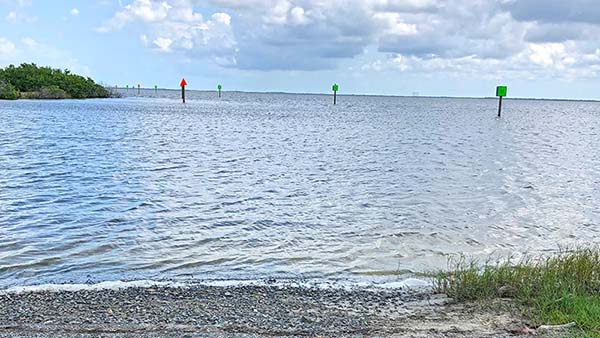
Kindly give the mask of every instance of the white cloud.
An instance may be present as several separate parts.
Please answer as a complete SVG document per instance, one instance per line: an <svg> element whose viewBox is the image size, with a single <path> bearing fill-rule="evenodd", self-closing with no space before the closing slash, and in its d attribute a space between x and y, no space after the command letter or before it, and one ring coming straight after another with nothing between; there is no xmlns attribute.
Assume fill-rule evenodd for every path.
<svg viewBox="0 0 600 338"><path fill-rule="evenodd" d="M211 16L214 21L225 25L228 26L231 24L231 16L225 13L215 13Z"/></svg>
<svg viewBox="0 0 600 338"><path fill-rule="evenodd" d="M304 24L307 22L307 18L306 18L304 9L301 7L296 6L290 10L290 18L292 23L297 24Z"/></svg>
<svg viewBox="0 0 600 338"><path fill-rule="evenodd" d="M170 52L171 50L170 48L173 42L172 40L168 38L158 37L153 42L158 48L159 51L164 52Z"/></svg>
<svg viewBox="0 0 600 338"><path fill-rule="evenodd" d="M544 44L530 44L529 46L530 52L529 59L536 64L546 67L558 65L561 63L561 59L565 57L565 45L562 43L546 43Z"/></svg>
<svg viewBox="0 0 600 338"><path fill-rule="evenodd" d="M385 35L412 35L417 34L417 28L416 24L411 24L405 23L400 13L388 12L383 12L381 13L375 13L373 16L373 20L378 22L381 27L382 31L381 33Z"/></svg>
<svg viewBox="0 0 600 338"><path fill-rule="evenodd" d="M29 37L27 37L23 39L22 40L23 45L24 45L30 49L34 49L43 46L35 40Z"/></svg>
<svg viewBox="0 0 600 338"><path fill-rule="evenodd" d="M143 34L141 35L140 36L140 40L144 46L148 46L149 42L149 40L147 36L148 35Z"/></svg>
<svg viewBox="0 0 600 338"><path fill-rule="evenodd" d="M11 7L20 9L31 6L32 4L32 0L0 0L0 5L6 5Z"/></svg>
<svg viewBox="0 0 600 338"><path fill-rule="evenodd" d="M134 2L126 6L120 11L116 13L114 17L105 24L97 29L100 32L107 32L120 29L129 23L139 20L149 23L154 22L158 22L164 20L167 16L168 11L172 8L166 1L140 0L135 0Z"/></svg>
<svg viewBox="0 0 600 338"><path fill-rule="evenodd" d="M17 13L13 11L10 11L5 18L6 20L7 21L11 23L16 23L17 21Z"/></svg>
<svg viewBox="0 0 600 338"><path fill-rule="evenodd" d="M72 10L71 8L70 14L73 16L79 16L80 12L79 9L75 8L73 8Z"/></svg>
<svg viewBox="0 0 600 338"><path fill-rule="evenodd" d="M30 16L15 11L11 11L6 15L5 20L8 22L12 24L23 23L32 23L37 22L39 18L34 16Z"/></svg>
<svg viewBox="0 0 600 338"><path fill-rule="evenodd" d="M236 42L231 29L231 18L229 14L220 12L212 14L209 20L204 19L202 15L194 10L193 4L186 0L176 0L172 2L144 0L135 0L134 2L126 6L104 25L97 30L101 32L107 32L120 29L129 24L143 24L147 28L141 38L142 43L160 52L169 53L178 52L192 58L201 57L209 57L219 64L235 64ZM152 44L147 43L152 40Z"/></svg>
<svg viewBox="0 0 600 338"><path fill-rule="evenodd" d="M4 60L12 57L15 55L17 50L15 44L8 40L8 39L0 37L0 60Z"/></svg>

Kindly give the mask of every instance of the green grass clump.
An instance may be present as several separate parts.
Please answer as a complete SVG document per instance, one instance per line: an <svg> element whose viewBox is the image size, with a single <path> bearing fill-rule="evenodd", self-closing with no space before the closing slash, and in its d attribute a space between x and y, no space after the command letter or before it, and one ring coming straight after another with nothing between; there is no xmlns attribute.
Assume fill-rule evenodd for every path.
<svg viewBox="0 0 600 338"><path fill-rule="evenodd" d="M494 264L486 264L482 266L473 261L468 261L463 258L451 263L450 272L441 272L436 275L436 288L438 292L444 293L458 301L488 300L494 298L513 298L523 309L534 325L548 324L555 325L575 322L580 330L579 334L588 337L600 337L600 249L584 249L573 251L566 251L552 256L527 259L515 264L508 260Z"/></svg>

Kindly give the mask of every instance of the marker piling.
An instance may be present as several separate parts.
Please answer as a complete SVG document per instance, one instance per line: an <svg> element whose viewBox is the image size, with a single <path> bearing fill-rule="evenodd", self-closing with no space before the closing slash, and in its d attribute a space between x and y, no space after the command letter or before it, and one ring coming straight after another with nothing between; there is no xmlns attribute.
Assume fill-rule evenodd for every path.
<svg viewBox="0 0 600 338"><path fill-rule="evenodd" d="M339 90L339 86L336 84L335 83L332 87L332 88L334 95L334 103L332 104L336 105L337 103L337 91Z"/></svg>
<svg viewBox="0 0 600 338"><path fill-rule="evenodd" d="M502 105L502 101L503 97L507 96L507 87L505 86L497 86L496 91L496 96L499 97L498 115L497 115L499 119L501 117Z"/></svg>
<svg viewBox="0 0 600 338"><path fill-rule="evenodd" d="M185 87L187 84L186 80L183 77L180 83L181 89L182 102L185 103Z"/></svg>

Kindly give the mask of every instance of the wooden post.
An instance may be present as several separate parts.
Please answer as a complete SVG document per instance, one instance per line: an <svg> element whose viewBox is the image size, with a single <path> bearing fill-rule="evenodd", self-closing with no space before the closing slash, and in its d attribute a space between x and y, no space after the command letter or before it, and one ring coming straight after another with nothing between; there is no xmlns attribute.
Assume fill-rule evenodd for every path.
<svg viewBox="0 0 600 338"><path fill-rule="evenodd" d="M499 119L501 116L502 104L503 96L504 98L507 94L507 87L505 86L497 86L496 91L496 96L500 97L499 98L498 117Z"/></svg>
<svg viewBox="0 0 600 338"><path fill-rule="evenodd" d="M336 84L335 83L332 87L332 89L334 93L334 105L336 105L337 101L337 91L339 90L339 86Z"/></svg>
<svg viewBox="0 0 600 338"><path fill-rule="evenodd" d="M502 105L502 101L503 97L501 95L499 98L498 116L500 118L501 116Z"/></svg>
<svg viewBox="0 0 600 338"><path fill-rule="evenodd" d="M182 91L182 99L183 103L187 102L185 100L185 87L187 84L187 83L184 78L183 78L180 83L180 84Z"/></svg>

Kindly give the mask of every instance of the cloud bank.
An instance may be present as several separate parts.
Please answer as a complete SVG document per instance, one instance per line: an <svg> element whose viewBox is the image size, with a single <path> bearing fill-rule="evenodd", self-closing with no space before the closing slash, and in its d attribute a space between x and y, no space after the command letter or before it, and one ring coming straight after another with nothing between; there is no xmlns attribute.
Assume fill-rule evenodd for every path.
<svg viewBox="0 0 600 338"><path fill-rule="evenodd" d="M142 43L158 52L181 54L192 60L209 59L224 67L264 71L277 70L311 70L334 69L347 59L363 60L361 71L440 72L451 74L489 74L493 76L508 74L529 78L551 77L569 78L596 77L600 68L600 8L593 0L548 0L542 4L535 0L244 0L135 0L123 7L97 31L107 33L117 31L128 25L138 25L144 32L141 37Z"/></svg>

